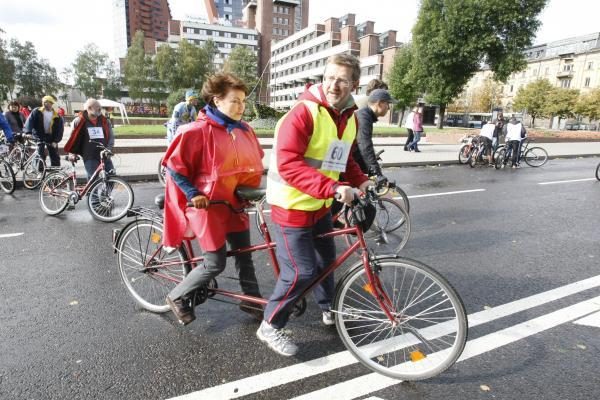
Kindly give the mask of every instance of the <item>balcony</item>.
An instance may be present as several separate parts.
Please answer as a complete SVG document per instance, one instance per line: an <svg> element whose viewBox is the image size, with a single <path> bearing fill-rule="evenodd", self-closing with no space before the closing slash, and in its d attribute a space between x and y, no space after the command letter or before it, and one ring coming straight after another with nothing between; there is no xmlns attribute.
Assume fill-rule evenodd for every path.
<svg viewBox="0 0 600 400"><path fill-rule="evenodd" d="M276 4L285 4L294 6L296 5L300 5L301 1L299 0L273 0L273 3Z"/></svg>
<svg viewBox="0 0 600 400"><path fill-rule="evenodd" d="M566 71L559 71L556 76L557 76L558 79L568 78L572 78L574 74L574 72L573 70L570 70Z"/></svg>

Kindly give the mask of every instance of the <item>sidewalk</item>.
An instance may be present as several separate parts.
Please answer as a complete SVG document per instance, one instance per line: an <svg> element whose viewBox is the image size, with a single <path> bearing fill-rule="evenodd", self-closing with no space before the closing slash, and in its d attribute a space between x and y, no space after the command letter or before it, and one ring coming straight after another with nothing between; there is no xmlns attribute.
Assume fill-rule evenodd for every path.
<svg viewBox="0 0 600 400"><path fill-rule="evenodd" d="M152 180L157 180L158 163L166 148L165 139L116 139L113 162L118 174L131 181ZM401 137L375 137L374 142L376 150L385 150L381 157L383 161L383 167L421 166L426 165L447 165L458 164L458 152L462 144L438 144L423 142L419 144L421 153L408 152L403 150L405 138ZM600 156L600 142L535 143L531 146L541 146L548 152L550 158L568 158ZM266 169L269 161L273 142L273 138L260 138L259 140L265 152L263 163ZM78 175L85 176L83 166L80 162L77 167ZM66 137L60 145L61 149L69 136L66 132Z"/></svg>

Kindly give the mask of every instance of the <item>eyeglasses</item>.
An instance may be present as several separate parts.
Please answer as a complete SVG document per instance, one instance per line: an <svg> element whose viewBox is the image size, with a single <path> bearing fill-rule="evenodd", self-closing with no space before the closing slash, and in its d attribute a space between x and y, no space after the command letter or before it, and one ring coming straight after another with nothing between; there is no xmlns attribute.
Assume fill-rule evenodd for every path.
<svg viewBox="0 0 600 400"><path fill-rule="evenodd" d="M324 77L323 82L328 84L330 85L334 85L336 84L343 88L348 87L349 87L351 83L349 80L341 78L337 78L333 76L328 76Z"/></svg>

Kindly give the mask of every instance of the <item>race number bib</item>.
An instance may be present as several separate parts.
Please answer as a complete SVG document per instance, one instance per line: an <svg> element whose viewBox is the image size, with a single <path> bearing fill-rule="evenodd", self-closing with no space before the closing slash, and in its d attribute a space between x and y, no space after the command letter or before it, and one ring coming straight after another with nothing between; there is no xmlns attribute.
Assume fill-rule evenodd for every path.
<svg viewBox="0 0 600 400"><path fill-rule="evenodd" d="M104 139L103 131L101 127L87 127L90 140L99 139Z"/></svg>
<svg viewBox="0 0 600 400"><path fill-rule="evenodd" d="M339 140L331 143L328 149L325 157L323 161L321 169L325 170L341 172L345 172L347 162L351 148L351 143L344 142Z"/></svg>

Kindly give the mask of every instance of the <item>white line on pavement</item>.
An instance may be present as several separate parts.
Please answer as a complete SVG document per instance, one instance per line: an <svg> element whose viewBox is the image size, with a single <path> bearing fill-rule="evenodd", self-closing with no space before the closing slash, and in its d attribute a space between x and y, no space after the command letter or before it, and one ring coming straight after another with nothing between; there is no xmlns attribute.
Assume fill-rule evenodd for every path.
<svg viewBox="0 0 600 400"><path fill-rule="evenodd" d="M574 322L576 324L590 326L595 327L599 327L600 329L600 312L599 312L587 316Z"/></svg>
<svg viewBox="0 0 600 400"><path fill-rule="evenodd" d="M5 238L15 237L20 236L24 234L23 232L19 233L3 234L0 234L0 239Z"/></svg>
<svg viewBox="0 0 600 400"><path fill-rule="evenodd" d="M460 194L485 191L487 189L471 189L473 190L454 191L450 192L432 193L431 194L415 195L407 196L409 199L414 198L432 197L437 196ZM394 199L398 199L401 197L394 197Z"/></svg>
<svg viewBox="0 0 600 400"><path fill-rule="evenodd" d="M596 178L586 178L584 179L577 179L569 180L557 181L543 182L537 183L540 185L546 185L555 184L568 183L579 182L596 180Z"/></svg>
<svg viewBox="0 0 600 400"><path fill-rule="evenodd" d="M344 351L309 361L270 371L184 395L172 399L183 400L210 399L232 399L248 395L340 368L359 362L348 351ZM492 308L474 313L468 316L470 328L513 314L560 299L586 290L600 286L600 274L593 277L521 299Z"/></svg>
<svg viewBox="0 0 600 400"><path fill-rule="evenodd" d="M519 324L510 327L469 341L466 346L458 362L463 361L544 331L596 311L600 310L600 297L596 297ZM331 400L351 400L400 383L401 381L383 376L377 373L372 373L291 399L292 400L326 399Z"/></svg>

